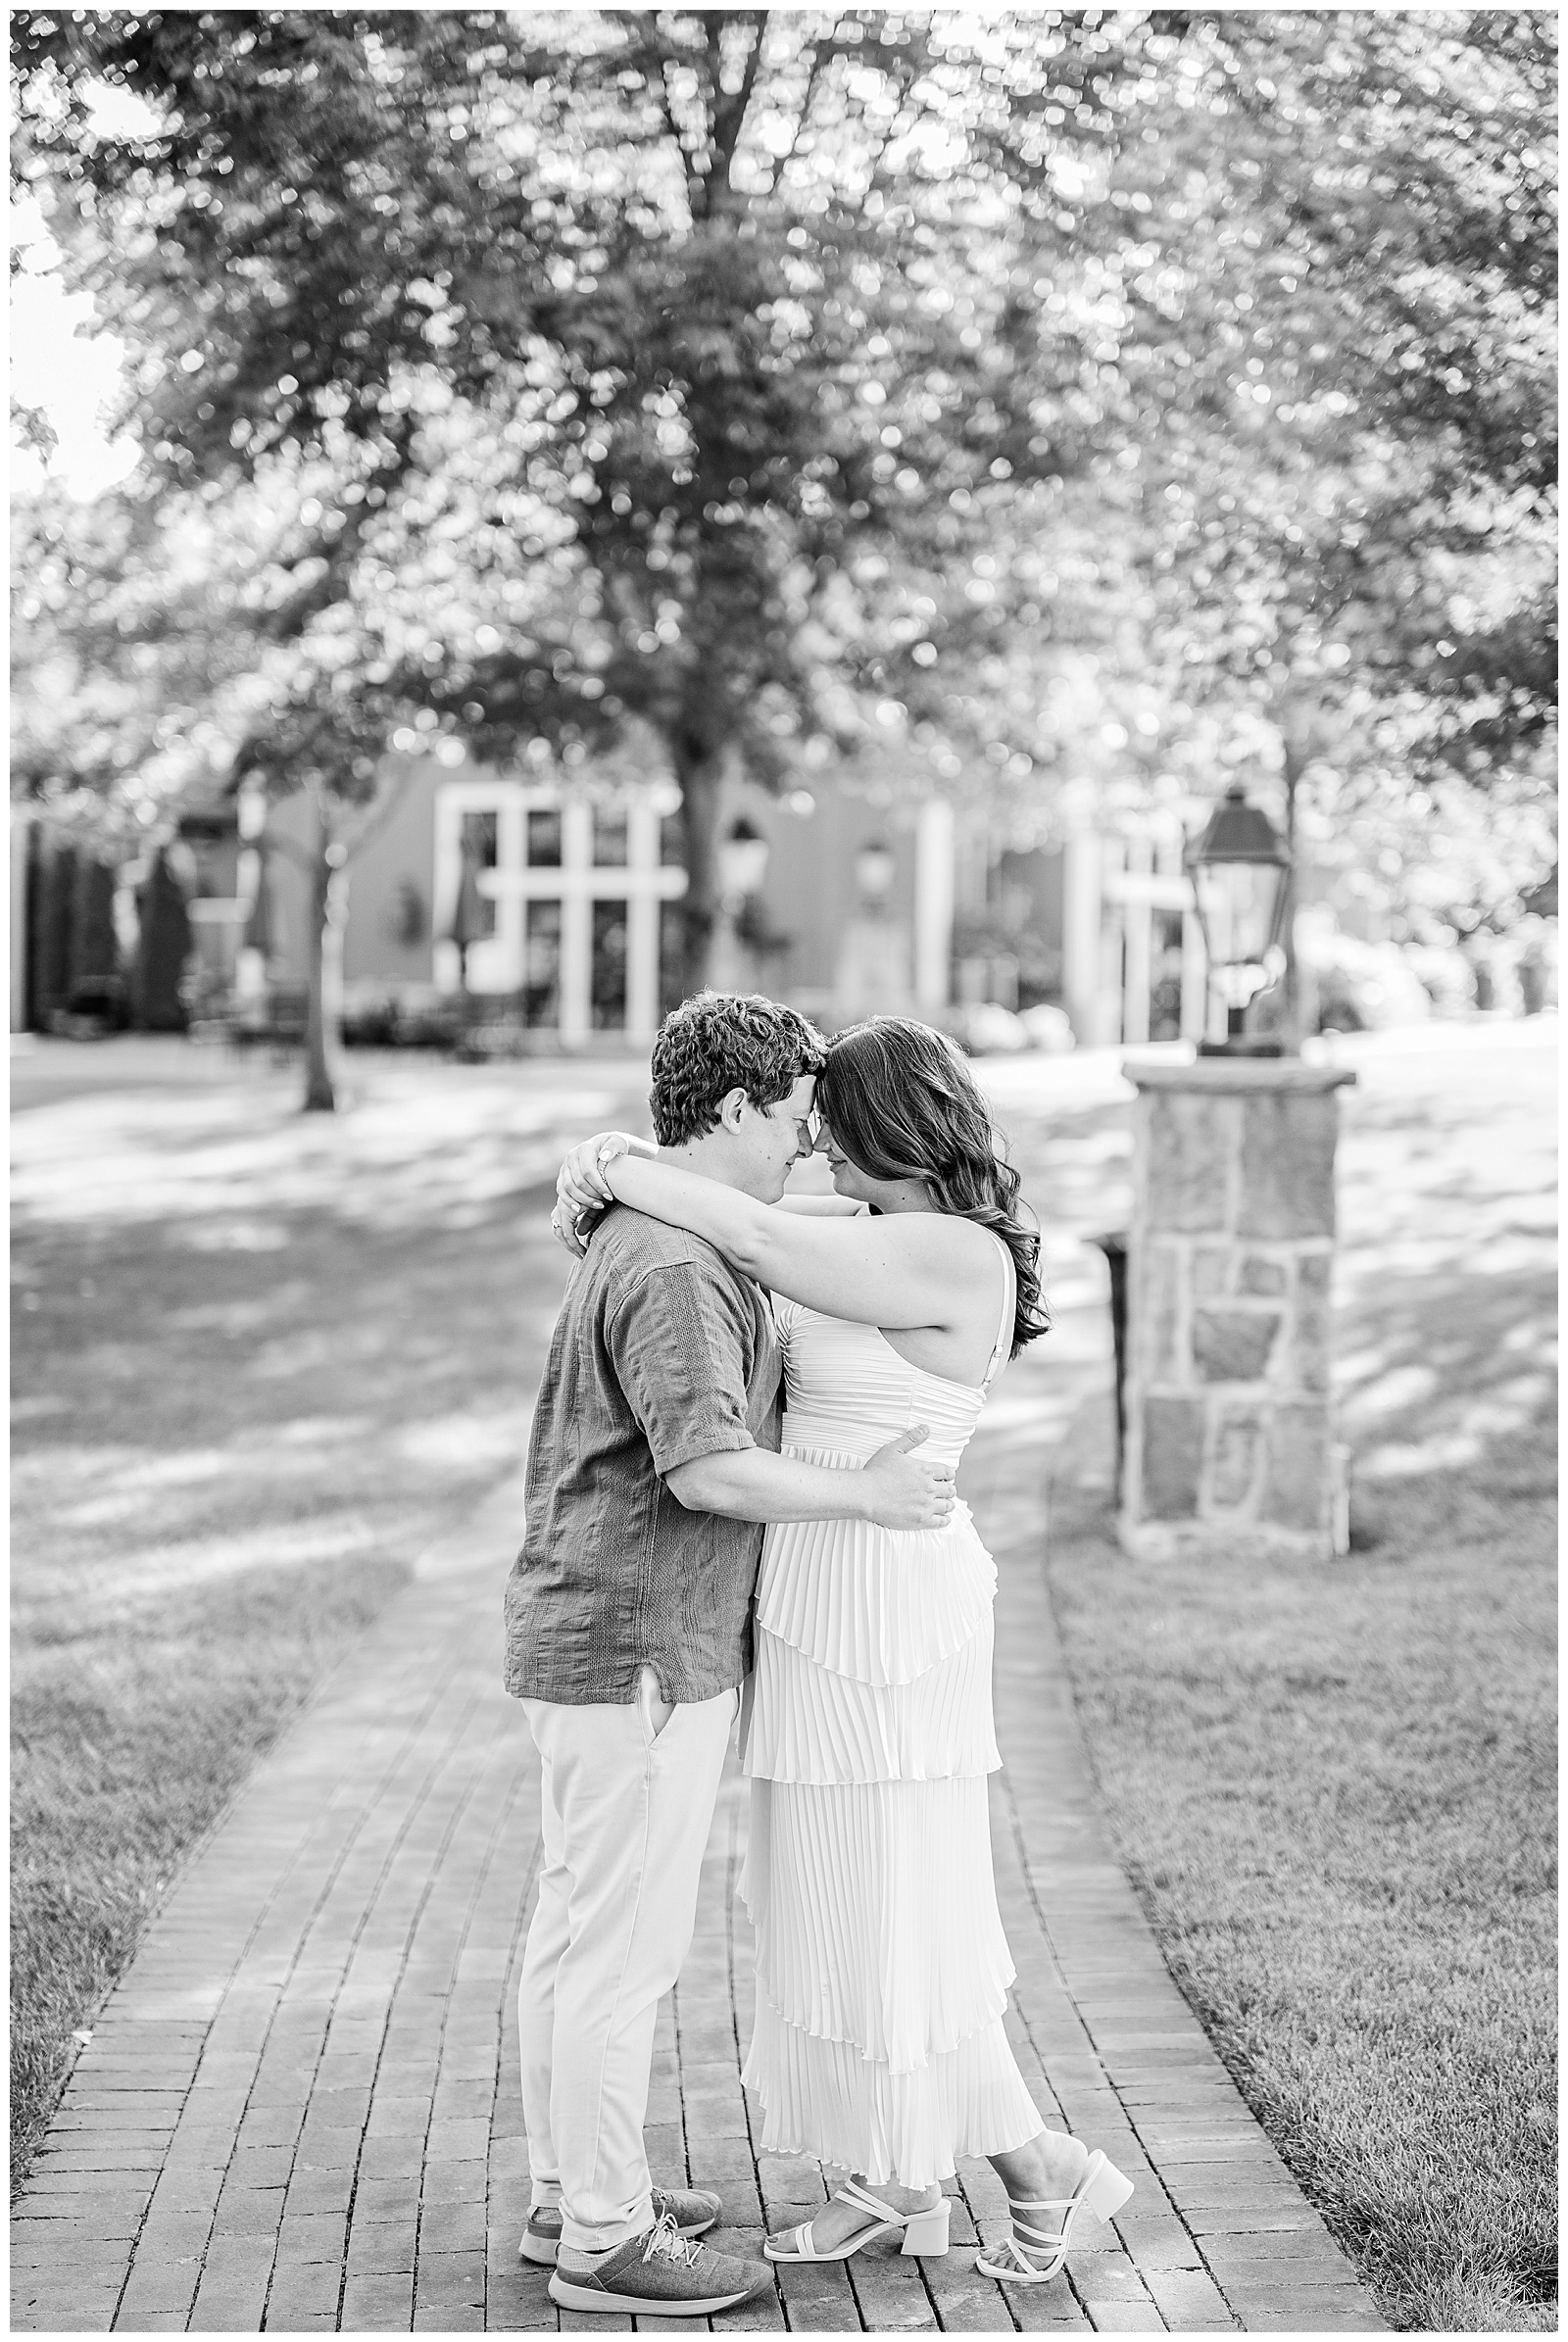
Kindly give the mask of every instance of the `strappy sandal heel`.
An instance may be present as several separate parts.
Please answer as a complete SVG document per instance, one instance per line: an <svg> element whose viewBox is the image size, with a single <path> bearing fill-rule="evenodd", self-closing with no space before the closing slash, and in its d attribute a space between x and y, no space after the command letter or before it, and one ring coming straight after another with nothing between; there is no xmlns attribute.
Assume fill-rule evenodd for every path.
<svg viewBox="0 0 1568 2342"><path fill-rule="evenodd" d="M762 2248L765 2258L776 2263L836 2262L846 2260L864 2246L886 2235L902 2232L902 2253L906 2256L940 2257L949 2251L950 2199L944 2195L935 2206L903 2215L853 2180L836 2190L832 2201L842 2202L872 2217L872 2224L858 2230L841 2244L821 2252L811 2245L811 2222L803 2223L776 2241L765 2240Z"/></svg>
<svg viewBox="0 0 1568 2342"><path fill-rule="evenodd" d="M1092 2153L1083 2177L1072 2196L1064 2200L1009 2201L1013 2226L1001 2245L976 2258L978 2271L1006 2284L1042 2284L1057 2276L1066 2262L1073 2223L1079 2212L1086 2209L1106 2222L1131 2199L1135 2185L1099 2150ZM1060 2229L1050 2233L1024 2215L1062 2214Z"/></svg>

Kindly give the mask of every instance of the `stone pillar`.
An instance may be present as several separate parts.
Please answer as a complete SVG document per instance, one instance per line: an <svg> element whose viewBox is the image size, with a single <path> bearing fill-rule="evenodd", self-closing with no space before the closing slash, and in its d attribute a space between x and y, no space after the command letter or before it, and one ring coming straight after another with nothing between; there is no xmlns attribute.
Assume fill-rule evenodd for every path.
<svg viewBox="0 0 1568 2342"><path fill-rule="evenodd" d="M1124 1550L1139 1558L1225 1552L1325 1559L1343 1543L1342 1475L1333 1439L1329 1318L1339 1089L1355 1075L1292 1059L1200 1058L1187 1066L1126 1066L1137 1089L1133 1223L1129 1238L1126 1436L1120 1537Z"/></svg>

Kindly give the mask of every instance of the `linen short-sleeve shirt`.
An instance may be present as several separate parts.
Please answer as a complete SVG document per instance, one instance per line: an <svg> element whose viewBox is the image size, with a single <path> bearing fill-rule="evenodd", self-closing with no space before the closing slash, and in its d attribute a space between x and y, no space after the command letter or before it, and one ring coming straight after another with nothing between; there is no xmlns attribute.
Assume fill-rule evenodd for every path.
<svg viewBox="0 0 1568 2342"><path fill-rule="evenodd" d="M632 1701L643 1664L653 1666L665 1698L678 1702L708 1699L740 1683L752 1661L751 1610L763 1534L760 1525L686 1510L667 1489L666 1476L680 1465L719 1451L779 1446L779 1358L766 1295L703 1240L619 1206L600 1222L567 1287L537 1401L526 1466L524 1540L508 1582L506 1685L513 1694L569 1704Z"/></svg>

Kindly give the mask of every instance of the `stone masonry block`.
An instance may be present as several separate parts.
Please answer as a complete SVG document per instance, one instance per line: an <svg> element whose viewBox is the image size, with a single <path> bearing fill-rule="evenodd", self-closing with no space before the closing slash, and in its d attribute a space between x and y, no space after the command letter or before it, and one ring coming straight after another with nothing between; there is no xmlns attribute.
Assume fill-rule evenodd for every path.
<svg viewBox="0 0 1568 2342"><path fill-rule="evenodd" d="M1338 1129L1338 1102L1333 1093L1314 1095L1265 1094L1248 1098L1243 1112L1241 1195L1238 1233L1245 1238L1279 1240L1333 1236L1335 1223L1334 1159Z"/></svg>
<svg viewBox="0 0 1568 2342"><path fill-rule="evenodd" d="M1222 1233L1226 1228L1230 1166L1238 1136L1238 1106L1234 1100L1199 1094L1171 1093L1150 1098L1146 1130L1147 1225L1151 1231L1194 1234Z"/></svg>
<svg viewBox="0 0 1568 2342"><path fill-rule="evenodd" d="M1263 1422L1259 1411L1230 1411L1222 1415L1217 1426L1207 1492L1209 1503L1216 1509L1234 1511L1245 1507L1255 1488L1263 1446Z"/></svg>
<svg viewBox="0 0 1568 2342"><path fill-rule="evenodd" d="M1195 1310L1192 1334L1193 1358L1200 1377L1208 1382L1256 1383L1266 1376L1282 1321L1278 1310L1205 1307Z"/></svg>
<svg viewBox="0 0 1568 2342"><path fill-rule="evenodd" d="M1197 1516L1203 1439L1203 1404L1202 1399L1150 1396L1143 1403L1142 1513L1145 1518L1165 1521Z"/></svg>
<svg viewBox="0 0 1568 2342"><path fill-rule="evenodd" d="M1315 1392L1327 1391L1331 1383L1331 1303L1332 1257L1327 1253L1303 1252L1298 1259L1293 1353L1294 1378L1298 1388Z"/></svg>
<svg viewBox="0 0 1568 2342"><path fill-rule="evenodd" d="M1328 1529L1330 1506L1328 1408L1326 1402L1306 1402L1275 1408L1269 1421L1267 1472L1261 1518L1279 1527L1305 1532Z"/></svg>
<svg viewBox="0 0 1568 2342"><path fill-rule="evenodd" d="M1196 1247L1193 1254L1191 1274L1193 1295L1196 1300L1211 1300L1224 1297L1228 1293L1230 1271L1234 1255L1230 1247L1225 1245L1202 1244Z"/></svg>
<svg viewBox="0 0 1568 2342"><path fill-rule="evenodd" d="M1136 1353L1136 1371L1145 1385L1185 1381L1177 1351L1182 1265L1179 1248L1173 1242L1156 1240L1147 1241L1138 1257L1138 1291L1130 1315Z"/></svg>
<svg viewBox="0 0 1568 2342"><path fill-rule="evenodd" d="M1279 1296L1286 1293L1288 1287L1288 1271L1284 1261L1265 1255L1249 1253L1242 1259L1238 1288L1242 1293L1265 1296Z"/></svg>

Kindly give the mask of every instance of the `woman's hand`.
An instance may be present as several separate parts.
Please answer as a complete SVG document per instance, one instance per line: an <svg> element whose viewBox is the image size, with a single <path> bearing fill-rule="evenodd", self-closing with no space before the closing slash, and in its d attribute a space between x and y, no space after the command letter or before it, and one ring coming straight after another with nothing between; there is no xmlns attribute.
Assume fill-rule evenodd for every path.
<svg viewBox="0 0 1568 2342"><path fill-rule="evenodd" d="M636 1143L627 1133L603 1131L572 1148L564 1161L558 1175L557 1194L563 1216L574 1218L583 1210L602 1207L614 1199L604 1174L604 1167L616 1156L631 1150Z"/></svg>
<svg viewBox="0 0 1568 2342"><path fill-rule="evenodd" d="M577 1222L582 1213L601 1211L615 1198L605 1177L605 1167L618 1155L633 1153L653 1156L658 1150L648 1142L622 1132L601 1132L572 1149L565 1158L558 1175L557 1203L551 1215L551 1228L576 1258L587 1248L577 1232Z"/></svg>

